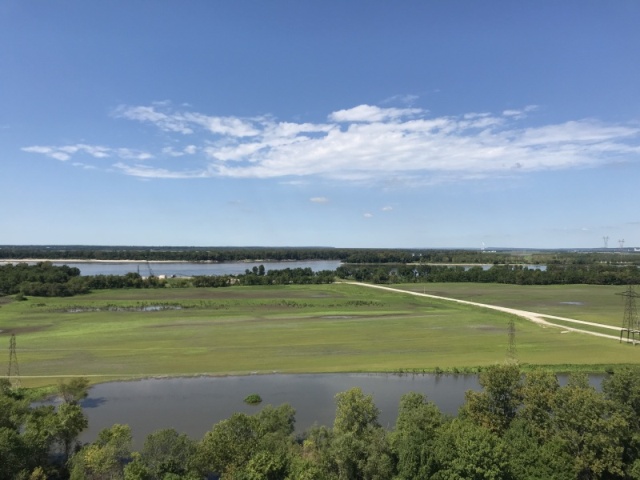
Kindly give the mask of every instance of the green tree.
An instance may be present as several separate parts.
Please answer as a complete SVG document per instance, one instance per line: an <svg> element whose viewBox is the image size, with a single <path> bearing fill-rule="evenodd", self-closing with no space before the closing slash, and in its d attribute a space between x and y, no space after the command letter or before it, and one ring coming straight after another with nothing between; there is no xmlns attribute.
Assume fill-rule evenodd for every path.
<svg viewBox="0 0 640 480"><path fill-rule="evenodd" d="M573 460L564 449L558 438L552 437L542 443L538 435L524 419L518 418L511 423L510 427L504 434L502 438L508 450L509 468L513 479L542 480L575 480L575 474L572 467Z"/></svg>
<svg viewBox="0 0 640 480"><path fill-rule="evenodd" d="M77 377L72 379L67 383L61 381L58 385L58 391L65 403L77 404L79 403L88 396L89 384L89 379L82 377Z"/></svg>
<svg viewBox="0 0 640 480"><path fill-rule="evenodd" d="M500 480L509 478L509 459L506 445L497 435L486 428L467 420L455 419L441 426L433 451L435 472L431 478L435 480Z"/></svg>
<svg viewBox="0 0 640 480"><path fill-rule="evenodd" d="M142 449L140 453L140 462L143 464L151 479L162 479L166 474L170 473L180 475L185 475L190 471L196 449L196 443L184 434L179 434L175 429L163 429L152 433L146 438Z"/></svg>
<svg viewBox="0 0 640 480"><path fill-rule="evenodd" d="M391 450L386 433L380 426L378 422L379 409L375 406L372 395L364 395L359 387L335 395L337 407L330 450L337 467L338 476L339 480L372 479L378 479L391 478L394 467Z"/></svg>
<svg viewBox="0 0 640 480"><path fill-rule="evenodd" d="M13 429L5 427L0 427L0 480L12 480L16 478L19 472L27 467L27 450L24 445L20 433Z"/></svg>
<svg viewBox="0 0 640 480"><path fill-rule="evenodd" d="M610 476L623 475L623 440L627 432L628 424L624 416L616 408L616 404L588 385L586 376L572 376L568 385L558 391L555 401L553 423L556 434L565 451L573 460L574 473L578 479L596 479Z"/></svg>
<svg viewBox="0 0 640 480"><path fill-rule="evenodd" d="M21 426L23 441L29 453L30 462L32 466L46 465L53 447L56 442L59 429L59 424L57 414L53 406L41 406L31 409L24 419L24 423Z"/></svg>
<svg viewBox="0 0 640 480"><path fill-rule="evenodd" d="M401 397L398 415L394 432L391 435L391 444L394 452L397 457L397 463L398 479L428 478L430 474L431 463L430 459L432 447L435 440L436 432L443 422L443 415L435 404L428 401L426 396L415 392L405 394Z"/></svg>
<svg viewBox="0 0 640 480"><path fill-rule="evenodd" d="M55 438L62 448L63 458L67 460L72 452L77 441L77 438L82 431L88 427L88 422L84 413L79 405L72 403L62 403L59 407L56 413L56 429Z"/></svg>
<svg viewBox="0 0 640 480"><path fill-rule="evenodd" d="M246 464L254 453L257 445L257 436L255 419L248 415L241 413L235 413L231 417L216 424L210 431L206 433L199 445L197 455L199 467L204 472L211 472L219 474L229 473L230 474L241 466Z"/></svg>
<svg viewBox="0 0 640 480"><path fill-rule="evenodd" d="M466 403L461 412L477 424L485 427L494 432L504 432L515 417L522 402L522 382L520 369L517 365L509 364L490 366L479 374L479 383L484 388L482 392L466 391Z"/></svg>
<svg viewBox="0 0 640 480"><path fill-rule="evenodd" d="M616 410L624 416L629 426L627 434L623 440L624 450L624 459L627 469L631 470L634 469L640 474L640 430L640 368L623 367L617 369L603 380L602 388L605 398L613 402L617 405ZM634 468L634 462L639 462Z"/></svg>
<svg viewBox="0 0 640 480"><path fill-rule="evenodd" d="M362 391L358 386L345 392L338 393L335 397L337 408L334 423L334 430L336 434L350 433L358 435L364 435L373 429L379 428L378 418L379 410L375 405L372 395L364 395Z"/></svg>
<svg viewBox="0 0 640 480"><path fill-rule="evenodd" d="M526 374L522 391L522 408L518 411L517 416L526 421L529 428L536 436L541 441L549 438L554 433L552 428L553 410L557 393L559 389L559 384L556 375L552 372L539 370L535 370Z"/></svg>
<svg viewBox="0 0 640 480"><path fill-rule="evenodd" d="M117 424L101 431L96 441L78 451L71 460L70 476L71 480L115 480L124 479L124 472L125 466L131 458L131 444L132 438L130 426Z"/></svg>
<svg viewBox="0 0 640 480"><path fill-rule="evenodd" d="M286 404L278 407L267 406L260 412L254 416L238 413L215 425L211 431L207 432L198 446L194 462L201 474L214 473L226 478L240 479L251 478L285 478L293 446L292 436L295 412L291 406Z"/></svg>

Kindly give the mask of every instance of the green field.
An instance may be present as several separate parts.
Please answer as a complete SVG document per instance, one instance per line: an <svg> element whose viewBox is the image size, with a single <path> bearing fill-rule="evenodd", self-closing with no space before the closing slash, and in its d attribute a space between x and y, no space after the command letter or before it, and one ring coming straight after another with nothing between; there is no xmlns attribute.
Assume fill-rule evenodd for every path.
<svg viewBox="0 0 640 480"><path fill-rule="evenodd" d="M466 283L435 283L433 284L419 284L401 285L400 288L417 292L450 297L465 300L520 309L538 313L565 317L619 327L622 323L624 308L624 298L619 294L627 291L625 286L573 285L526 286L516 285Z"/></svg>
<svg viewBox="0 0 640 480"><path fill-rule="evenodd" d="M18 362L23 385L54 384L58 375L88 375L94 381L141 376L289 372L394 372L402 370L466 369L504 361L508 345L508 314L448 302L345 284L309 286L238 287L210 289L109 290L68 298L30 298L22 303L0 298L0 358L8 359L10 333L16 333ZM617 325L622 315L622 299L615 295L622 287L518 287L507 285L450 284L400 285L400 288L501 305ZM640 348L581 334L561 333L561 329L543 328L515 316L518 359L523 364L594 366L637 362Z"/></svg>

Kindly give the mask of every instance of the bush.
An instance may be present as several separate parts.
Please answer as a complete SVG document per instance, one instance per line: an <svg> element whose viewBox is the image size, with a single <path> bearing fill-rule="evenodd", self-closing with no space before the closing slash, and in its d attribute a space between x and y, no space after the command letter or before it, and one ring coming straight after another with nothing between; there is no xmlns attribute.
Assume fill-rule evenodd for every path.
<svg viewBox="0 0 640 480"><path fill-rule="evenodd" d="M249 394L244 400L244 402L251 405L255 405L260 403L262 402L262 398L257 394Z"/></svg>

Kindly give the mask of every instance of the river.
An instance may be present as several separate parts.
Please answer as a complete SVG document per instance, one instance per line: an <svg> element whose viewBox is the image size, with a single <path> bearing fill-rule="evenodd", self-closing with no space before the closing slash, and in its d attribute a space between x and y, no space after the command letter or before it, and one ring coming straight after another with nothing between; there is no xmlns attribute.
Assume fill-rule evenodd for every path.
<svg viewBox="0 0 640 480"><path fill-rule="evenodd" d="M266 271L273 270L303 268L310 268L315 272L326 270L335 271L341 264L340 260L320 260L316 261L293 261L235 262L213 263L171 262L70 262L51 261L56 266L65 265L78 268L83 276L104 275L123 275L133 272L137 272L146 277L151 273L157 276L164 275L168 277L174 276L179 277L188 277L200 275L231 275L244 274L246 269L250 270L255 266L264 265Z"/></svg>

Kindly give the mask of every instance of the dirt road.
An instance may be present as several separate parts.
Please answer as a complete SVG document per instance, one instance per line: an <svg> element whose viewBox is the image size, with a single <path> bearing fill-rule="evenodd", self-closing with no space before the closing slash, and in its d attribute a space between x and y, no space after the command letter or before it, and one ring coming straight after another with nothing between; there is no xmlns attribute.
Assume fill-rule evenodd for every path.
<svg viewBox="0 0 640 480"><path fill-rule="evenodd" d="M416 292L380 285L369 284L357 282L342 282L366 287L379 289L418 296L431 298L490 309L519 316L539 325L543 327L552 327L561 329L565 332L576 332L619 341L621 337L619 335L621 329L613 326L544 314L511 308L469 301L429 294ZM587 325L618 332L618 335L613 335L585 330L575 327L569 327L565 325L559 325L552 323L552 319L579 325Z"/></svg>

